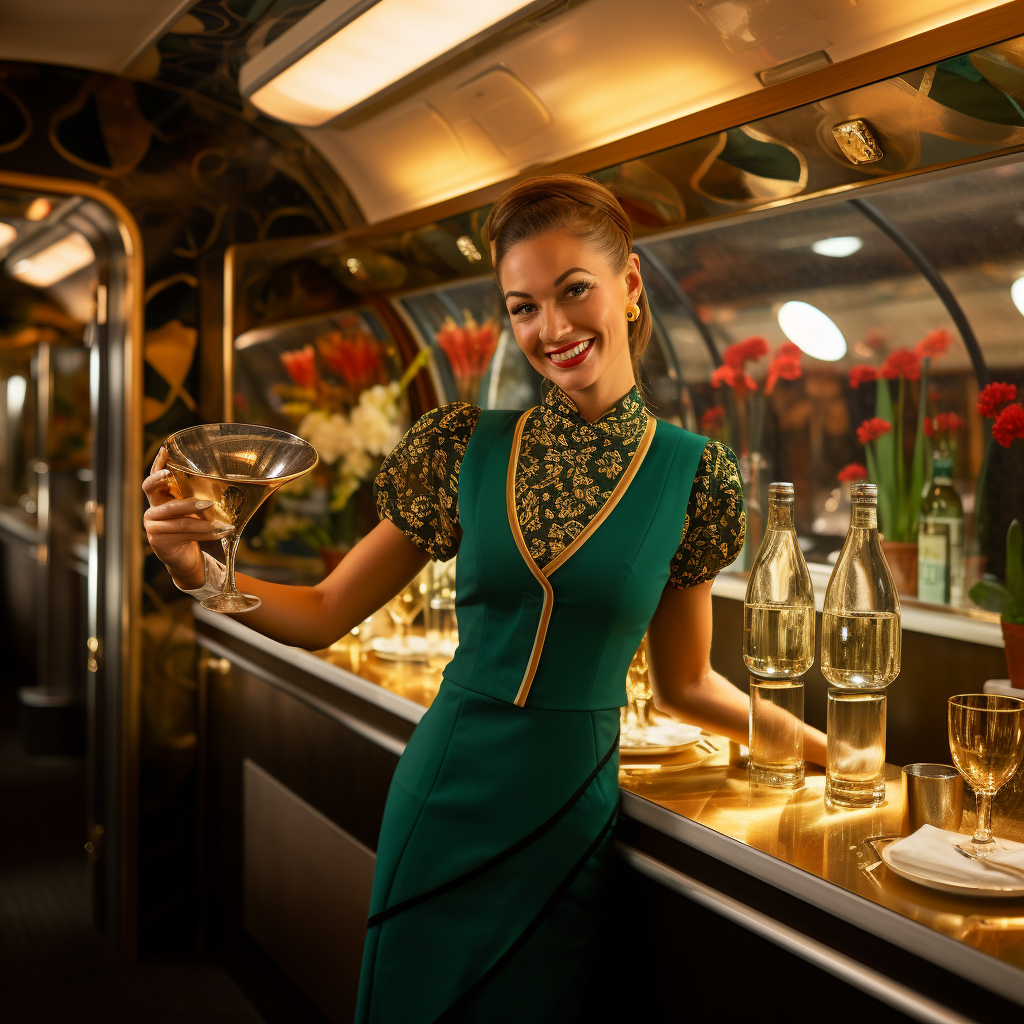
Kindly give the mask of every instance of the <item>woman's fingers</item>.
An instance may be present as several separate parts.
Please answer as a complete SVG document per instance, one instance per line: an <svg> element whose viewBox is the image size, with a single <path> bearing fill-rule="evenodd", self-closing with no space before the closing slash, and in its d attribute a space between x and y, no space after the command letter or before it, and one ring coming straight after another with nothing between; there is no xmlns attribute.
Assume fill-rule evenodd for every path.
<svg viewBox="0 0 1024 1024"><path fill-rule="evenodd" d="M150 471L151 476L163 470L168 462L169 454L165 447L161 447L158 452L155 458Z"/></svg>
<svg viewBox="0 0 1024 1024"><path fill-rule="evenodd" d="M204 521L214 503L211 501L192 498L184 499L169 499L148 509L144 514L144 520L149 521L156 519L168 519L193 515L200 516Z"/></svg>
<svg viewBox="0 0 1024 1024"><path fill-rule="evenodd" d="M148 534L162 537L179 536L184 540L219 539L228 536L234 532L234 527L226 524L216 524L204 520L181 516L167 519L147 518L145 526Z"/></svg>
<svg viewBox="0 0 1024 1024"><path fill-rule="evenodd" d="M169 482L171 475L169 470L164 469L148 476L143 482L143 490L150 502L151 506L160 505L175 497L169 489Z"/></svg>

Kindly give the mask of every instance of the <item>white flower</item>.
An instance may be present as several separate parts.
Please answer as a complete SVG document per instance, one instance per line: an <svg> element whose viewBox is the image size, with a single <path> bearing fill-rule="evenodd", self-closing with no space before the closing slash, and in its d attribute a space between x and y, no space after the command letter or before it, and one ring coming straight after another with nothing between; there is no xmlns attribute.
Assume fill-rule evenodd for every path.
<svg viewBox="0 0 1024 1024"><path fill-rule="evenodd" d="M370 454L382 456L389 454L402 438L402 432L400 427L397 402L398 392L397 384L393 383L388 386L376 385L363 391L360 395L358 404L352 411L350 417L351 426L365 450Z"/></svg>
<svg viewBox="0 0 1024 1024"><path fill-rule="evenodd" d="M330 414L322 410L317 410L306 414L298 428L298 433L313 445L321 459L326 465L332 465L354 448L359 448L359 442L352 429L349 420L344 414L338 413Z"/></svg>

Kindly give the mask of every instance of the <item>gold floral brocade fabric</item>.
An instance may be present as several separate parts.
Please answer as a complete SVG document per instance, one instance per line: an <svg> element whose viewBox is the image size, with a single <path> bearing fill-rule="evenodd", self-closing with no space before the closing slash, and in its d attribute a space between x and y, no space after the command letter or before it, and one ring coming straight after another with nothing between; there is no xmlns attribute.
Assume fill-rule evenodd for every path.
<svg viewBox="0 0 1024 1024"><path fill-rule="evenodd" d="M515 506L528 552L542 568L579 535L604 505L637 452L647 425L648 413L635 387L593 424L583 419L565 393L552 385L540 405L531 410L524 427L515 477ZM385 462L375 484L378 513L394 522L414 543L442 562L456 555L462 534L458 522L458 479L462 460L481 411L464 403L452 403L421 416ZM710 440L702 453L682 527L680 545L671 563L670 582L682 589L711 579L740 553L745 530L745 512L739 472L733 453L722 443Z"/></svg>

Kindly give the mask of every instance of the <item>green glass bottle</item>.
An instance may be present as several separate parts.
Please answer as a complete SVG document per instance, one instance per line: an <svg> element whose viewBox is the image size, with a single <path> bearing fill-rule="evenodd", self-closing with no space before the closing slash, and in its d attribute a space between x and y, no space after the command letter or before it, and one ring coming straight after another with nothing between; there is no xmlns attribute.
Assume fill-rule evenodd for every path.
<svg viewBox="0 0 1024 1024"><path fill-rule="evenodd" d="M933 458L933 478L923 495L919 521L918 552L918 600L959 606L962 602L964 585L963 513L961 500L952 483L953 460L950 456L937 452Z"/></svg>

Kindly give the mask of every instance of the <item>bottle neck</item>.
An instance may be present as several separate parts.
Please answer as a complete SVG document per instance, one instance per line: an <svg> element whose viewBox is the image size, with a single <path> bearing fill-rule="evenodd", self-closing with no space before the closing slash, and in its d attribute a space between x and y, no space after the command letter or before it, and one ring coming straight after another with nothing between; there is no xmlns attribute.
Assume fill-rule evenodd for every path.
<svg viewBox="0 0 1024 1024"><path fill-rule="evenodd" d="M851 529L862 529L877 530L877 504L857 503L855 502L852 507L851 524Z"/></svg>
<svg viewBox="0 0 1024 1024"><path fill-rule="evenodd" d="M767 530L795 530L794 513L794 504L790 502L777 501L769 499Z"/></svg>

